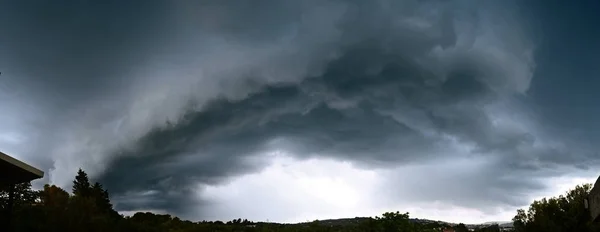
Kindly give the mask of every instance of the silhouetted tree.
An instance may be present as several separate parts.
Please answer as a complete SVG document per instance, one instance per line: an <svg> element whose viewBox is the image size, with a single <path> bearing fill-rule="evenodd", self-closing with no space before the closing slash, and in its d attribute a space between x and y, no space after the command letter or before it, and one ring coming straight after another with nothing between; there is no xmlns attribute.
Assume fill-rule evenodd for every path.
<svg viewBox="0 0 600 232"><path fill-rule="evenodd" d="M468 232L469 230L466 226L465 224L461 223L460 223L454 227L455 231L458 232Z"/></svg>
<svg viewBox="0 0 600 232"><path fill-rule="evenodd" d="M110 202L108 191L104 190L101 184L97 182L92 186L91 191L91 196L95 199L96 205L101 212L110 213L112 210L112 205Z"/></svg>
<svg viewBox="0 0 600 232"><path fill-rule="evenodd" d="M72 190L74 195L76 196L87 197L91 195L91 188L89 180L87 174L81 169L79 169L76 176L74 182L73 180L73 185Z"/></svg>
<svg viewBox="0 0 600 232"><path fill-rule="evenodd" d="M68 214L68 208L70 197L68 193L64 190L54 185L45 185L43 190L39 194L40 198L40 202L39 206L43 214L44 218L38 221L37 223L42 223L44 227L51 231L67 231L69 219Z"/></svg>
<svg viewBox="0 0 600 232"><path fill-rule="evenodd" d="M31 184L28 182L22 183L14 185L12 190L13 192L13 207L18 207L21 205L27 205L33 203L37 198L37 193L31 189ZM0 189L0 209L5 209L8 207L9 199L10 186L6 186Z"/></svg>
<svg viewBox="0 0 600 232"><path fill-rule="evenodd" d="M512 219L515 227L515 231L520 232L535 232L539 231L558 232L568 232L572 231L585 232L599 231L596 225L591 224L591 218L584 206L584 201L592 187L591 183L582 185L577 185L574 189L570 190L564 195L547 199L545 198L533 202L527 211L521 209L517 210L517 215Z"/></svg>
<svg viewBox="0 0 600 232"><path fill-rule="evenodd" d="M14 228L16 224L14 219L18 219L18 215L20 212L27 211L29 206L33 204L37 198L37 193L31 189L31 184L27 182L4 187L0 188L0 225L12 225L9 227ZM10 193L12 190L12 199L10 199Z"/></svg>

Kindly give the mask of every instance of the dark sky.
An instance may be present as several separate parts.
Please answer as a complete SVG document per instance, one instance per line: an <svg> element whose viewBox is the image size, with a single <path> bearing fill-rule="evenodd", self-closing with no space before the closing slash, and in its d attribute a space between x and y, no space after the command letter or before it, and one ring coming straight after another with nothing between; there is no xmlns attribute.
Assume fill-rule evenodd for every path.
<svg viewBox="0 0 600 232"><path fill-rule="evenodd" d="M596 55L600 50L600 28L591 25L598 17L595 12L600 11L600 4L596 1L581 1L576 4L569 4L559 1L544 1L535 8L541 19L537 20L539 37L539 50L536 56L537 67L530 91L530 96L546 119L559 130L570 131L578 135L577 139L592 143L599 138L600 123L596 119L600 114L600 107L595 107L597 98L595 89L600 85L598 77L600 70L600 58Z"/></svg>
<svg viewBox="0 0 600 232"><path fill-rule="evenodd" d="M510 219L517 208L525 206L534 198L556 194L576 184L596 179L599 157L596 140L600 137L597 106L600 44L599 3L595 1L398 1L384 0L268 1L115 1L0 1L0 126L0 150L44 169L46 177L35 185L49 183L68 188L78 168L82 168L108 188L116 209L124 213L146 210L171 213L191 220L245 218L256 220L295 221L378 214L386 210L409 211L419 217L468 222Z"/></svg>

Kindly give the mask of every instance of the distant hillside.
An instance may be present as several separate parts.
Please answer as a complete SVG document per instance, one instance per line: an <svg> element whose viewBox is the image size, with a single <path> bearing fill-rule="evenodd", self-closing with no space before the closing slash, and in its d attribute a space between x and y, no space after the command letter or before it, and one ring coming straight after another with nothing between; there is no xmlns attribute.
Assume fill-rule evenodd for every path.
<svg viewBox="0 0 600 232"><path fill-rule="evenodd" d="M349 218L333 219L320 220L316 220L312 222L308 222L296 223L298 224L319 223L317 224L324 225L330 225L334 226L341 225L345 226L350 225L357 225L370 219L372 219L368 217L357 217L353 218ZM441 225L453 225L453 223L451 223L440 221L431 220L427 219L411 218L410 221L414 223L425 224L437 223Z"/></svg>
<svg viewBox="0 0 600 232"><path fill-rule="evenodd" d="M512 222L506 222L498 225L501 227L511 228L514 227Z"/></svg>
<svg viewBox="0 0 600 232"><path fill-rule="evenodd" d="M336 226L340 225L341 226L353 225L357 225L370 219L371 218L365 217L356 217L354 218L350 218L332 219L320 220L316 220L312 222L308 222L296 223L299 224L318 223L318 224L323 225L327 225Z"/></svg>
<svg viewBox="0 0 600 232"><path fill-rule="evenodd" d="M342 226L357 225L366 221L371 218L365 217L356 217L354 218L328 219L324 220L317 220L313 222L309 222L297 223L298 224L317 223L321 225L336 226ZM465 224L467 228L479 228L488 226L493 224L497 224L503 228L512 228L513 226L512 222L487 222L480 224ZM450 223L448 222L416 218L411 218L410 221L414 223L423 224L431 224L435 223L441 225L454 226L459 223Z"/></svg>
<svg viewBox="0 0 600 232"><path fill-rule="evenodd" d="M501 225L510 223L511 224L513 223L510 221L493 221L491 222L486 222L481 224L485 225L489 225L496 224Z"/></svg>

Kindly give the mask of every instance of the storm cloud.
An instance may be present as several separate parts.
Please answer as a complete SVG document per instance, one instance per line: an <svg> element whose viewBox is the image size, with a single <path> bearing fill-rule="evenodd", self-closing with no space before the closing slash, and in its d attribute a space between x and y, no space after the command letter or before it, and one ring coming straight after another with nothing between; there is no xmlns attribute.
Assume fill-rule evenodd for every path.
<svg viewBox="0 0 600 232"><path fill-rule="evenodd" d="M528 93L536 70L536 40L527 23L531 19L514 1L331 1L198 1L152 2L142 5L119 2L63 4L53 2L34 6L22 3L5 3L0 12L0 26L4 29L0 39L3 97L2 107L10 110L0 128L0 146L48 170L49 182L68 187L76 168L83 168L109 189L116 208L121 211L160 210L197 219L208 217L215 203L201 194L207 188L226 185L237 178L265 171L273 162L274 154L284 153L299 162L321 159L350 163L354 168L381 172L386 191L381 193L381 204L407 199L424 203L436 201L493 213L500 207L521 207L529 201L524 195L548 188L541 180L595 165L588 148L545 127Z"/></svg>

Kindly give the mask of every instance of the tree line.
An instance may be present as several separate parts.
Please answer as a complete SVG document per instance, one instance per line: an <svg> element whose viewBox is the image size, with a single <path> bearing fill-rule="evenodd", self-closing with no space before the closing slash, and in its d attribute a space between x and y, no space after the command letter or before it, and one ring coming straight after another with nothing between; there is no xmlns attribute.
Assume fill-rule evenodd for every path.
<svg viewBox="0 0 600 232"><path fill-rule="evenodd" d="M501 229L496 225L469 230L464 224L452 225L440 222L417 223L410 220L409 213L389 212L377 217L357 218L339 223L332 223L318 220L310 223L286 224L259 222L253 222L246 219L235 219L227 222L217 221L207 221L193 222L169 215L139 212L131 216L123 216L113 209L107 190L98 182L91 184L85 171L79 170L74 180L71 194L56 185L46 185L40 190L33 190L30 183L24 183L13 186L14 196L11 217L4 216L0 219L2 223L1 231L29 232L46 231L77 232L81 231L168 232L233 231L265 232L272 231L356 232L389 232L393 231L412 232L437 232L447 228L452 228L457 232L473 231L478 232L497 232ZM588 232L600 231L598 225L592 224L589 214L583 205L583 201L591 189L591 184L578 186L561 196L534 201L527 211L520 209L513 219L516 232L569 232L573 231ZM0 207L1 215L8 215L8 189L0 189Z"/></svg>
<svg viewBox="0 0 600 232"><path fill-rule="evenodd" d="M600 231L600 227L597 223L593 223L590 213L585 207L585 200L592 188L592 184L578 185L564 194L556 197L544 198L540 200L536 200L532 203L527 210L523 209L519 209L513 220L515 231L520 232L568 232L572 231L583 232L595 232Z"/></svg>

